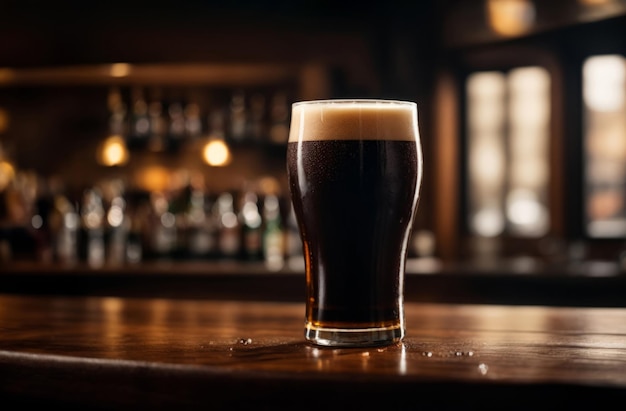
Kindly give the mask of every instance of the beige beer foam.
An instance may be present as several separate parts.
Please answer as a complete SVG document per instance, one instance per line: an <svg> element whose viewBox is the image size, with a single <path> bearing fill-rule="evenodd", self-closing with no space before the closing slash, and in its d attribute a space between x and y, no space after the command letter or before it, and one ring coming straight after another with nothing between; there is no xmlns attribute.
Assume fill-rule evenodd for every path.
<svg viewBox="0 0 626 411"><path fill-rule="evenodd" d="M413 141L419 138L417 123L417 109L415 103L388 100L378 101L344 101L321 100L296 103L292 106L292 113L289 142L312 140L380 140Z"/></svg>

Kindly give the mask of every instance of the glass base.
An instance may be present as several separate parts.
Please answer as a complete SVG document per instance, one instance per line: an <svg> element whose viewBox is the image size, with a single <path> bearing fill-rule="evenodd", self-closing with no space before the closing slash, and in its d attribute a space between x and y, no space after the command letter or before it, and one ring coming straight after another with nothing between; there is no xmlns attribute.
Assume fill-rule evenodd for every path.
<svg viewBox="0 0 626 411"><path fill-rule="evenodd" d="M357 347L374 346L391 345L399 342L404 338L405 330L402 324L386 327L353 329L331 328L320 327L307 323L305 326L305 338L310 342L317 345L335 347Z"/></svg>

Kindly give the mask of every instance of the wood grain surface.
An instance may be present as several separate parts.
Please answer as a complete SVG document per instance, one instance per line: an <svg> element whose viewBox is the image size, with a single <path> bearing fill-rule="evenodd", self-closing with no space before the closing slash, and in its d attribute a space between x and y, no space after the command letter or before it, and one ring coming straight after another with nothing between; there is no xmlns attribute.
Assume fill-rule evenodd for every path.
<svg viewBox="0 0 626 411"><path fill-rule="evenodd" d="M286 302L225 301L0 295L0 398L21 405L62 405L67 409L234 409L342 409L360 406L394 409L526 409L554 400L565 406L592 406L599 401L626 399L626 309L406 303L407 336L402 344L384 347L339 349L316 347L303 341L304 304Z"/></svg>

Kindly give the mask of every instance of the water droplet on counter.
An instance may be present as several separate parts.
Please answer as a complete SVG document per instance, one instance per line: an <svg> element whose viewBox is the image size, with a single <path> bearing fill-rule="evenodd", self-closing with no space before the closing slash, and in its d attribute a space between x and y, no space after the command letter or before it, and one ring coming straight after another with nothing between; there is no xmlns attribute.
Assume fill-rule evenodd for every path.
<svg viewBox="0 0 626 411"><path fill-rule="evenodd" d="M482 363L478 365L478 369L479 371L482 375L486 375L488 371L488 367L489 368L486 364Z"/></svg>
<svg viewBox="0 0 626 411"><path fill-rule="evenodd" d="M244 345L248 345L252 343L252 339L250 338L244 339L246 338L241 338L239 341L240 344Z"/></svg>
<svg viewBox="0 0 626 411"><path fill-rule="evenodd" d="M428 357L432 357L433 355L433 353L428 351L424 351L426 352L422 352L422 356Z"/></svg>
<svg viewBox="0 0 626 411"><path fill-rule="evenodd" d="M461 357L466 356L470 357L474 355L474 352L472 351L465 351L467 352L461 351L454 351L452 355L457 357Z"/></svg>

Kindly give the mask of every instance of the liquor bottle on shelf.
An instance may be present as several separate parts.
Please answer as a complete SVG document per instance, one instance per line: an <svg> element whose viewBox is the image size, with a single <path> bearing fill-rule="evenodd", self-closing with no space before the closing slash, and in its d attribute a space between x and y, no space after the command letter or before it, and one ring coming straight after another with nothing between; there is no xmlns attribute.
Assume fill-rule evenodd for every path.
<svg viewBox="0 0 626 411"><path fill-rule="evenodd" d="M208 114L207 125L208 129L207 132L210 139L216 139L225 140L226 136L226 113L224 109L218 107L210 110Z"/></svg>
<svg viewBox="0 0 626 411"><path fill-rule="evenodd" d="M33 202L31 219L32 235L35 241L35 255L38 261L47 262L52 261L53 255L53 238L51 219L54 206L54 192L46 180L38 177L36 187L36 194Z"/></svg>
<svg viewBox="0 0 626 411"><path fill-rule="evenodd" d="M247 136L248 126L248 113L246 103L246 96L244 90L237 90L232 94L229 108L230 112L230 125L228 137L234 142L241 142L245 140Z"/></svg>
<svg viewBox="0 0 626 411"><path fill-rule="evenodd" d="M142 208L142 204L135 204L131 207L129 204L128 216L129 224L125 254L125 259L126 263L133 264L139 263L144 260L144 246L143 231L145 227L143 218L144 219L148 213L148 209Z"/></svg>
<svg viewBox="0 0 626 411"><path fill-rule="evenodd" d="M201 106L196 96L191 96L184 108L185 130L186 138L191 141L193 141L201 138L203 131L202 117Z"/></svg>
<svg viewBox="0 0 626 411"><path fill-rule="evenodd" d="M266 103L265 96L260 93L254 93L250 98L250 118L248 124L248 129L247 134L252 141L257 142L261 142L267 138L266 122Z"/></svg>
<svg viewBox="0 0 626 411"><path fill-rule="evenodd" d="M287 143L289 131L290 109L288 98L286 92L279 91L273 95L271 104L270 113L269 140L272 144L282 145Z"/></svg>
<svg viewBox="0 0 626 411"><path fill-rule="evenodd" d="M148 108L149 122L149 137L148 146L149 150L157 152L164 151L167 147L167 120L164 111L162 96L160 89L154 89L152 95Z"/></svg>
<svg viewBox="0 0 626 411"><path fill-rule="evenodd" d="M187 256L193 259L207 259L215 257L217 250L217 243L218 229L217 224L210 210L211 203L204 187L203 181L199 177L192 186L189 207L187 214Z"/></svg>
<svg viewBox="0 0 626 411"><path fill-rule="evenodd" d="M246 189L241 198L241 204L239 212L239 217L241 225L242 242L241 245L241 259L247 261L259 261L263 259L262 236L262 217L259 210L258 197L254 190Z"/></svg>
<svg viewBox="0 0 626 411"><path fill-rule="evenodd" d="M270 270L275 271L279 270L284 267L285 259L285 239L281 215L280 202L278 196L272 193L265 194L263 205L263 219L264 223L263 236L263 255L266 267Z"/></svg>
<svg viewBox="0 0 626 411"><path fill-rule="evenodd" d="M234 207L234 196L229 192L224 192L219 195L214 206L219 225L218 244L218 249L220 258L227 259L238 259L241 245L241 226Z"/></svg>
<svg viewBox="0 0 626 411"><path fill-rule="evenodd" d="M109 120L109 130L112 135L116 135L126 139L128 132L128 126L126 117L127 115L127 107L122 97L121 91L119 87L112 87L109 91L107 103L110 115Z"/></svg>
<svg viewBox="0 0 626 411"><path fill-rule="evenodd" d="M80 210L81 220L80 234L78 242L79 244L79 255L80 259L92 267L99 267L103 265L105 261L105 245L104 230L105 212L103 203L101 190L97 187L91 187L84 191Z"/></svg>
<svg viewBox="0 0 626 411"><path fill-rule="evenodd" d="M63 265L75 265L78 261L78 249L80 218L75 208L65 194L59 192L54 198L54 209L51 217L53 229L53 252L55 261Z"/></svg>
<svg viewBox="0 0 626 411"><path fill-rule="evenodd" d="M145 99L143 89L139 87L134 87L132 90L132 109L130 121L130 126L127 144L129 148L145 148L148 143L150 135L150 120L148 110L148 105Z"/></svg>
<svg viewBox="0 0 626 411"><path fill-rule="evenodd" d="M153 204L153 197L151 192L144 190L135 188L127 191L126 197L127 205L127 215L130 223L127 240L126 255L126 262L132 264L137 263L154 258L156 254L153 247L157 224L157 220Z"/></svg>
<svg viewBox="0 0 626 411"><path fill-rule="evenodd" d="M180 170L173 175L172 182L173 186L168 191L169 204L168 209L168 213L174 217L174 227L176 232L174 245L170 256L180 259L184 258L187 253L188 243L188 212L191 206L192 189L188 170Z"/></svg>
<svg viewBox="0 0 626 411"><path fill-rule="evenodd" d="M169 121L168 142L169 150L174 151L178 150L182 146L185 141L186 133L186 125L184 108L184 104L176 95L170 102L168 107Z"/></svg>
<svg viewBox="0 0 626 411"><path fill-rule="evenodd" d="M124 196L124 188L122 183L118 180L109 182L108 187L109 194L108 205L106 212L106 231L105 235L106 253L106 263L110 265L123 265L126 261L126 251L130 226L130 221L126 211L127 205Z"/></svg>
<svg viewBox="0 0 626 411"><path fill-rule="evenodd" d="M150 256L154 259L161 260L159 259L167 260L171 259L175 250L177 240L176 217L170 210L169 201L166 195L162 192L153 192L150 199L151 203L150 240L151 238Z"/></svg>

